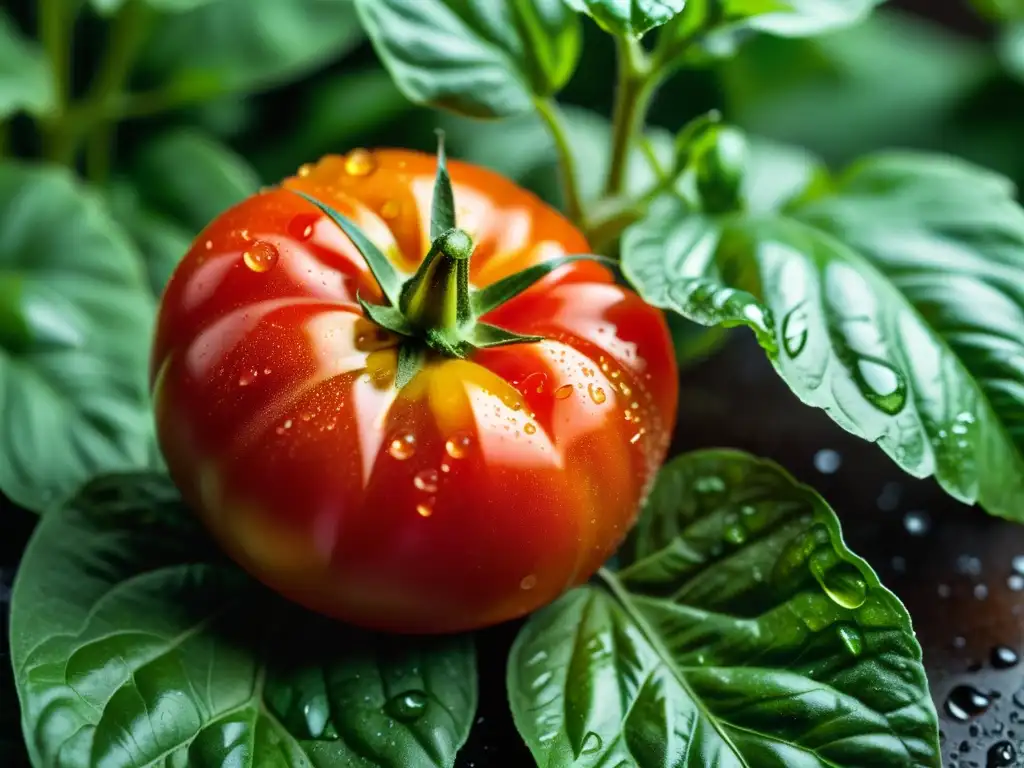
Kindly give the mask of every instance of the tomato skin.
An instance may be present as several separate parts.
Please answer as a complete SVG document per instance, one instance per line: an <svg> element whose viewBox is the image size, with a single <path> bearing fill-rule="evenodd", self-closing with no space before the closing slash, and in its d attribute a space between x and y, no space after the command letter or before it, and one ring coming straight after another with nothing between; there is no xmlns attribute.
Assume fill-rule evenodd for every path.
<svg viewBox="0 0 1024 768"><path fill-rule="evenodd" d="M617 284L608 269L586 260L565 265L485 318L489 323L546 340L476 351L469 360L434 358L400 391L394 386L397 338L365 321L355 298L382 301L362 258L338 227L292 190L302 190L354 219L401 271L410 275L429 248L429 215L436 161L432 156L400 150L358 151L344 158L332 156L225 212L201 232L162 297L151 369L159 441L174 481L231 556L268 586L315 610L370 629L424 633L470 630L525 615L587 579L621 544L666 452L676 413L677 375L669 332L660 313ZM582 235L561 215L510 182L482 168L450 161L459 225L475 239L470 279L477 288L543 259L590 251Z"/></svg>

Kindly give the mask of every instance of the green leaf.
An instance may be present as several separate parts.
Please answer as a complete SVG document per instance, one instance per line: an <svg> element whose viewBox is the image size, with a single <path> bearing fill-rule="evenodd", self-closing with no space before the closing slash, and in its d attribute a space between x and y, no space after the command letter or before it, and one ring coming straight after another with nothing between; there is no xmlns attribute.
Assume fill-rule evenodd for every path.
<svg viewBox="0 0 1024 768"><path fill-rule="evenodd" d="M435 241L450 230L456 228L456 213L451 179L448 170L444 142L444 134L439 129L438 133L437 166L433 191L430 221L430 232L431 242Z"/></svg>
<svg viewBox="0 0 1024 768"><path fill-rule="evenodd" d="M663 469L636 530L622 553L619 573L603 572L603 583L576 589L533 616L516 639L509 659L508 682L514 720L540 766L548 768L580 764L610 766L713 765L719 768L798 766L805 768L941 766L937 721L909 614L864 562L845 547L835 514L819 496L774 465L734 451L704 451L677 458Z"/></svg>
<svg viewBox="0 0 1024 768"><path fill-rule="evenodd" d="M228 208L256 192L260 185L259 179L245 160L217 141L201 133L186 129L180 129L161 136L145 147L138 157L133 170L133 178L149 206L179 222L195 235Z"/></svg>
<svg viewBox="0 0 1024 768"><path fill-rule="evenodd" d="M141 0L149 7L163 12L176 13L191 11L203 5L220 0ZM110 16L116 13L126 4L127 0L91 0L92 7L98 13L105 16Z"/></svg>
<svg viewBox="0 0 1024 768"><path fill-rule="evenodd" d="M581 33L578 17L560 0L514 0L498 3L491 0L355 0L365 27L381 59L398 86L412 102L432 105L473 117L505 117L533 110L534 98L550 96L562 88L573 74L580 53Z"/></svg>
<svg viewBox="0 0 1024 768"><path fill-rule="evenodd" d="M640 38L644 33L669 21L683 10L687 0L566 0L569 6L592 17L603 28L610 33L625 37Z"/></svg>
<svg viewBox="0 0 1024 768"><path fill-rule="evenodd" d="M141 66L148 79L160 83L160 90L168 101L178 104L199 102L224 93L260 91L296 80L353 50L362 41L363 35L351 0L217 0L203 4L191 11L170 15L160 20L144 53Z"/></svg>
<svg viewBox="0 0 1024 768"><path fill-rule="evenodd" d="M552 272L568 264L582 260L594 261L610 268L616 265L614 261L599 256L587 254L575 254L548 259L525 268L474 292L471 297L473 311L476 316L481 316L493 310L522 293Z"/></svg>
<svg viewBox="0 0 1024 768"><path fill-rule="evenodd" d="M998 44L999 55L1006 69L1019 80L1024 80L1024 22L1008 25L1002 30Z"/></svg>
<svg viewBox="0 0 1024 768"><path fill-rule="evenodd" d="M55 96L54 81L47 58L39 45L23 36L18 28L6 12L0 9L0 120L23 110L35 115L43 114L54 108Z"/></svg>
<svg viewBox="0 0 1024 768"><path fill-rule="evenodd" d="M144 207L134 189L126 183L116 183L108 193L108 199L113 216L134 242L141 255L153 294L160 297L169 278L190 247L194 238L191 232L175 222Z"/></svg>
<svg viewBox="0 0 1024 768"><path fill-rule="evenodd" d="M255 584L221 556L180 501L171 481L156 474L101 477L64 508L43 520L26 551L14 590L11 623L12 650L26 739L36 765L313 766L320 768L362 768L402 766L451 766L473 722L477 693L472 636L421 638L368 633L303 612Z"/></svg>
<svg viewBox="0 0 1024 768"><path fill-rule="evenodd" d="M98 472L145 466L152 434L148 401L147 368L154 307L138 255L95 195L81 187L64 170L8 164L0 165L0 414L0 490L21 506L42 512Z"/></svg>
<svg viewBox="0 0 1024 768"><path fill-rule="evenodd" d="M734 55L739 46L754 33L764 33L781 37L810 37L857 24L867 18L873 9L886 0L689 0L683 12L662 27L658 37L657 53L659 61L670 66L701 63Z"/></svg>
<svg viewBox="0 0 1024 768"><path fill-rule="evenodd" d="M839 178L830 192L792 201L784 210L710 216L668 204L626 233L623 245L623 271L646 300L703 324L746 325L754 330L780 375L804 402L824 409L842 428L878 444L907 472L918 477L933 475L947 492L966 503L979 502L988 512L1016 520L1024 520L1024 214L1008 180L968 163L932 155L882 154L858 162Z"/></svg>
<svg viewBox="0 0 1024 768"><path fill-rule="evenodd" d="M876 12L864 23L823 37L795 40L761 36L745 44L737 56L718 67L730 117L749 131L774 139L792 142L843 161L881 146L919 146L934 141L935 132L943 130L994 69L991 54L982 42L967 38L922 18L891 12Z"/></svg>

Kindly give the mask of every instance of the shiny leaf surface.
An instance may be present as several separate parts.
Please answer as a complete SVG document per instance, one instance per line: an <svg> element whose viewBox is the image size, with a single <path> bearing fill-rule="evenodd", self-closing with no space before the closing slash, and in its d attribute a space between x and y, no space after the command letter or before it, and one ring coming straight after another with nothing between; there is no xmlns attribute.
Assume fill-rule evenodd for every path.
<svg viewBox="0 0 1024 768"><path fill-rule="evenodd" d="M312 766L319 768L369 768L379 766L451 766L472 722L476 703L475 661L471 637L421 638L373 635L305 613L270 594L224 560L182 504L170 480L158 475L135 474L100 478L86 487L67 507L46 518L29 545L15 586L11 620L12 650L27 742L36 765L145 766L155 765Z"/></svg>
<svg viewBox="0 0 1024 768"><path fill-rule="evenodd" d="M475 117L504 117L532 110L535 98L551 95L564 86L575 69L581 45L579 18L560 0L519 0L501 4L488 0L355 0L367 33L398 87L414 102L432 105Z"/></svg>
<svg viewBox="0 0 1024 768"><path fill-rule="evenodd" d="M604 29L616 35L638 38L651 29L664 24L681 12L686 4L686 0L566 0L570 7L589 15Z"/></svg>
<svg viewBox="0 0 1024 768"><path fill-rule="evenodd" d="M42 512L96 473L145 466L152 437L146 377L154 305L137 253L96 196L79 185L65 171L12 164L0 165L0 414L0 490L21 506Z"/></svg>
<svg viewBox="0 0 1024 768"><path fill-rule="evenodd" d="M940 766L937 720L908 613L863 561L845 547L835 514L814 491L797 483L775 465L738 452L704 451L679 457L663 468L637 528L620 554L621 571L603 573L603 582L576 589L533 616L518 636L509 661L509 691L515 722L540 766L686 766L806 768Z"/></svg>
<svg viewBox="0 0 1024 768"><path fill-rule="evenodd" d="M803 401L822 408L845 429L877 443L906 471L918 477L933 475L951 495L965 502L978 502L993 514L1021 520L1024 499L1024 216L1008 180L969 164L937 156L894 154L870 157L847 170L827 194L812 193L781 211L712 216L670 205L626 233L623 270L648 301L704 324L747 325L755 331L780 374Z"/></svg>

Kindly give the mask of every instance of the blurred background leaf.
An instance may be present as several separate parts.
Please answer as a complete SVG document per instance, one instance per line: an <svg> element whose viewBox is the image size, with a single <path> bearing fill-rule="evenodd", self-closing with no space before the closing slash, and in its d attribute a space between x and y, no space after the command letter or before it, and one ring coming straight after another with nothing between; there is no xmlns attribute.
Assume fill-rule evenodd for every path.
<svg viewBox="0 0 1024 768"><path fill-rule="evenodd" d="M53 106L54 94L54 84L49 64L38 44L21 33L14 21L4 10L0 8L0 119L22 110L35 114L43 114Z"/></svg>

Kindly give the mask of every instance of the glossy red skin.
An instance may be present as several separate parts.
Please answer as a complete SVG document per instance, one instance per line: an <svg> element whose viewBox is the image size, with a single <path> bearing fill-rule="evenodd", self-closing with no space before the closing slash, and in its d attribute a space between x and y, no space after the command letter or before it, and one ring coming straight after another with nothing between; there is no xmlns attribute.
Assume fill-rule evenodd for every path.
<svg viewBox="0 0 1024 768"><path fill-rule="evenodd" d="M676 412L677 376L669 333L660 313L614 282L610 271L589 261L564 266L485 319L519 333L545 336L546 341L478 351L468 360L433 359L403 391L394 387L395 341L363 319L354 295L378 302L380 294L361 257L337 226L289 189L300 189L353 218L402 271L411 273L428 249L429 215L436 159L419 153L382 149L369 155L329 156L274 189L249 198L221 215L202 232L172 278L162 298L152 364L158 435L171 475L230 555L259 579L300 604L357 625L391 631L432 633L467 630L522 616L588 579L622 542L666 452ZM490 171L450 161L459 224L475 239L470 280L478 287L544 259L590 250L579 230L535 197ZM258 241L274 245L280 256L270 270L249 269L242 254L267 251Z"/></svg>

